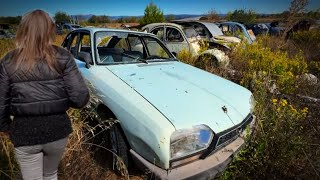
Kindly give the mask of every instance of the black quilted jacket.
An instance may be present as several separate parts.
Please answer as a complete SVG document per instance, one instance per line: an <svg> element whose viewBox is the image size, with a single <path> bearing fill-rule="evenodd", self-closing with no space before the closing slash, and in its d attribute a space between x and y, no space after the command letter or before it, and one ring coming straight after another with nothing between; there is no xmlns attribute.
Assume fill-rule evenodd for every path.
<svg viewBox="0 0 320 180"><path fill-rule="evenodd" d="M46 63L39 61L32 71L26 71L19 69L17 71L13 64L14 60L13 56L14 50L7 54L0 62L0 131L4 131L9 132L12 143L16 146L43 144L67 137L72 131L71 124L66 112L69 107L80 108L86 105L89 99L89 93L85 83L78 69L73 56L63 49L55 46L56 54L56 59L58 63L59 73L51 70Z"/></svg>

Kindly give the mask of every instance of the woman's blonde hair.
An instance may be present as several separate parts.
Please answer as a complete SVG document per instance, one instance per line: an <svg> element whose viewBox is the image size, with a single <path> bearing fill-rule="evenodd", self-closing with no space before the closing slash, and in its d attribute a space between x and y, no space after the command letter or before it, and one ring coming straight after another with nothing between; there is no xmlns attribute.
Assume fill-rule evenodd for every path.
<svg viewBox="0 0 320 180"><path fill-rule="evenodd" d="M33 68L35 64L39 61L43 61L53 70L58 71L57 64L55 58L55 50L52 44L54 40L55 36L55 25L49 14L42 10L35 10L30 12L23 16L17 32L15 41L17 49L15 56L15 60L16 68L26 68L29 70Z"/></svg>

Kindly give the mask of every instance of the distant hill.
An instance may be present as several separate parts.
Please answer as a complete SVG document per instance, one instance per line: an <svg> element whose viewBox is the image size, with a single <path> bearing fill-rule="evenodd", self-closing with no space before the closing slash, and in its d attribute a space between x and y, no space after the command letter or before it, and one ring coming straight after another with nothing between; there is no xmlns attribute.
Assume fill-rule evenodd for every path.
<svg viewBox="0 0 320 180"><path fill-rule="evenodd" d="M175 19L179 19L192 18L201 16L205 16L202 14L195 15L193 14L167 14L169 15L165 15L165 17L173 15ZM75 18L76 16L81 17L81 19L88 20L91 16L92 18L93 14L88 14L84 15L70 15ZM131 17L133 16L107 16L112 20L116 20L122 18L126 18ZM142 15L138 16L136 16L134 17L140 18L144 16Z"/></svg>

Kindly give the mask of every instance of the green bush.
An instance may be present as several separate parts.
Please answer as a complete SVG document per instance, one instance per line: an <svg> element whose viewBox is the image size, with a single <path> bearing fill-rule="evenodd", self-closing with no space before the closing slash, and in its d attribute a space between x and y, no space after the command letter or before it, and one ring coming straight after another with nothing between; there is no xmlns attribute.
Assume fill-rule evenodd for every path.
<svg viewBox="0 0 320 180"><path fill-rule="evenodd" d="M145 9L144 14L144 15L140 20L140 24L143 25L149 24L151 23L164 22L165 20L165 18L163 12L152 2L150 2Z"/></svg>
<svg viewBox="0 0 320 180"><path fill-rule="evenodd" d="M281 92L286 93L293 93L295 89L295 83L297 79L297 76L307 72L308 68L303 56L299 54L292 58L289 57L287 53L280 50L273 50L269 47L265 47L263 44L264 38L258 40L255 44L250 45L244 44L242 46L238 46L232 54L231 59L233 60L233 64L238 70L243 71L245 75L242 84L248 86L255 77L256 73L260 73L269 74L275 82Z"/></svg>
<svg viewBox="0 0 320 180"><path fill-rule="evenodd" d="M232 12L228 12L226 19L229 21L233 21L243 23L254 23L256 21L257 15L255 11L251 10L241 9L237 9L239 10L235 10Z"/></svg>
<svg viewBox="0 0 320 180"><path fill-rule="evenodd" d="M308 67L303 54L305 52L299 52L291 57L287 54L286 43L280 42L281 48L271 43L273 40L267 37L260 37L256 43L251 45L242 44L232 51L232 66L239 71L242 79L241 84L250 89L254 94L256 105L254 113L256 116L256 125L254 133L247 141L247 145L239 154L226 170L220 177L220 179L312 179L319 177L320 161L320 149L318 143L320 137L316 127L319 119L318 106L313 104L302 103L301 99L295 96L294 92L299 88L305 88L299 86L297 79L298 76L308 71ZM275 82L281 93L288 93L292 95L272 94L269 89Z"/></svg>
<svg viewBox="0 0 320 180"><path fill-rule="evenodd" d="M302 50L303 53L306 59L310 61L320 61L320 29L312 29L309 31L300 31L293 34L293 36L292 41L297 49Z"/></svg>
<svg viewBox="0 0 320 180"><path fill-rule="evenodd" d="M180 51L177 55L177 59L178 59L183 62L191 65L194 65L195 61L195 59L193 53L186 49L184 49Z"/></svg>

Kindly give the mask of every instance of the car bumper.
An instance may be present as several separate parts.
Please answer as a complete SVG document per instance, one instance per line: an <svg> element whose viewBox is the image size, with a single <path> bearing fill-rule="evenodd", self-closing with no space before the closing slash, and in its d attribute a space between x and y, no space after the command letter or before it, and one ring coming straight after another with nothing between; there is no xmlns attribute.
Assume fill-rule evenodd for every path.
<svg viewBox="0 0 320 180"><path fill-rule="evenodd" d="M145 167L151 171L156 176L161 179L169 179L167 180L176 179L209 179L224 171L224 170L231 161L234 156L241 148L244 144L245 141L243 137L240 136L234 140L234 141L222 148L211 155L204 159L200 159L191 163L175 168L169 170L165 170L158 167L146 160L134 151L130 150L131 153L136 160Z"/></svg>

